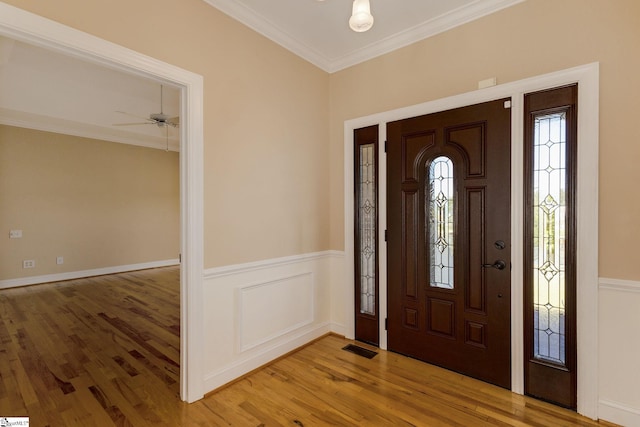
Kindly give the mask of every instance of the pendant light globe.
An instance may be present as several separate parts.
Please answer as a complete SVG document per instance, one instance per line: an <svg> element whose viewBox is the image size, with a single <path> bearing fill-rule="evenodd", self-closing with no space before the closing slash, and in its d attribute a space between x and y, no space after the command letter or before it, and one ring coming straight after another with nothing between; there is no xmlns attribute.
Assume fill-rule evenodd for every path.
<svg viewBox="0 0 640 427"><path fill-rule="evenodd" d="M352 16L349 20L349 25L352 30L356 32L364 32L370 29L373 25L374 19L370 12L370 5L369 0L353 0Z"/></svg>

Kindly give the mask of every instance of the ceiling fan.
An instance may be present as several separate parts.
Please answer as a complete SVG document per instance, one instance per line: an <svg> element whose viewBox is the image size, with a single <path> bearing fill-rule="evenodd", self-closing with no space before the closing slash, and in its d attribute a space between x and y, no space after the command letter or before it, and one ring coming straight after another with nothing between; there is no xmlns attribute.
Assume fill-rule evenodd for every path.
<svg viewBox="0 0 640 427"><path fill-rule="evenodd" d="M179 116L172 117L163 113L163 85L160 85L160 113L151 113L148 118L122 111L115 111L118 113L123 114L145 120L144 122L118 123L112 126L125 126L148 125L155 125L161 128L165 128L166 142L167 140L166 152L169 148L169 136L168 131L169 127L178 128L179 126Z"/></svg>

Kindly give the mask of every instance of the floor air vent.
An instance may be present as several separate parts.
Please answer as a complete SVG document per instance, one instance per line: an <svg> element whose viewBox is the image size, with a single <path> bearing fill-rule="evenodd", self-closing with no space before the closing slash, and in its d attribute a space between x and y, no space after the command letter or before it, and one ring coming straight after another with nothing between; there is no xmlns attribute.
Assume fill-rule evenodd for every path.
<svg viewBox="0 0 640 427"><path fill-rule="evenodd" d="M357 345L349 344L342 349L366 358L371 359L377 355L378 353L374 351L366 349Z"/></svg>

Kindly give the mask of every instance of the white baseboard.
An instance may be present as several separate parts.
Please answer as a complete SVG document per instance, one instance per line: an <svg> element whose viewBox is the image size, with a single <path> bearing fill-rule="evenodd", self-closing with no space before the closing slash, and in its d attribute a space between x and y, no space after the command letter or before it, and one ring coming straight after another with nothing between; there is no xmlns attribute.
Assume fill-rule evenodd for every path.
<svg viewBox="0 0 640 427"><path fill-rule="evenodd" d="M331 332L341 336L345 336L346 332L346 328L344 325L333 322L331 323L330 324L330 330Z"/></svg>
<svg viewBox="0 0 640 427"><path fill-rule="evenodd" d="M280 341L275 345L265 348L257 354L252 355L250 358L236 361L206 376L204 380L204 390L213 391L230 382L252 371L268 364L279 357L297 349L330 332L330 327L328 323L316 325L311 329L305 331L285 341Z"/></svg>
<svg viewBox="0 0 640 427"><path fill-rule="evenodd" d="M46 283L82 278L102 275L113 274L131 271L170 266L179 264L179 259L170 259L159 261L117 266L86 270L27 277L14 279L0 280L0 289L4 289L23 286Z"/></svg>
<svg viewBox="0 0 640 427"><path fill-rule="evenodd" d="M615 402L604 400L600 400L598 413L599 415L599 419L619 424L622 426L640 426L640 409L630 407L626 405Z"/></svg>

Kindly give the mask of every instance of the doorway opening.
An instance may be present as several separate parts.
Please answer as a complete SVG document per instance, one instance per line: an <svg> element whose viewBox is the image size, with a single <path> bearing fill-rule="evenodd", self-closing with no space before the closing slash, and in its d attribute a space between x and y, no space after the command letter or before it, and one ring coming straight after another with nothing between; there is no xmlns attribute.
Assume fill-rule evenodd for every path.
<svg viewBox="0 0 640 427"><path fill-rule="evenodd" d="M202 296L203 292L203 166L202 162L203 142L203 80L201 76L77 30L6 4L0 4L0 35L69 55L127 73L131 73L165 82L179 88L181 93L180 180L180 204L181 276L180 309L181 313L180 394L183 400L190 402L203 398L202 350L203 320Z"/></svg>

